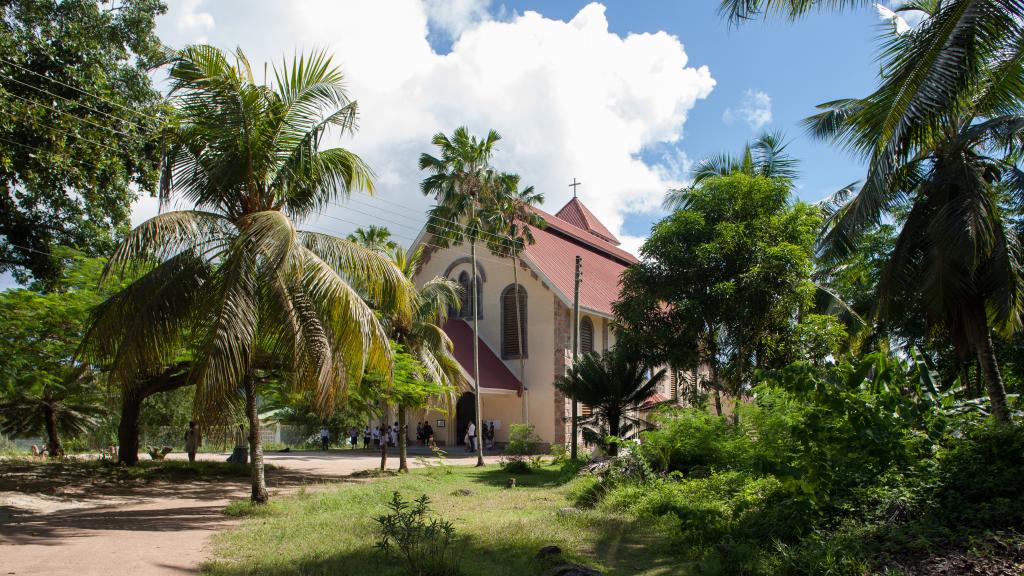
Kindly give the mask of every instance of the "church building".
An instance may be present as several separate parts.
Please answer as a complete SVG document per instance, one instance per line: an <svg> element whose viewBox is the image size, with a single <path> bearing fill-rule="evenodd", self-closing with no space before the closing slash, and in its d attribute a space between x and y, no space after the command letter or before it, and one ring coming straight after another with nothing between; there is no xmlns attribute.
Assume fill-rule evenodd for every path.
<svg viewBox="0 0 1024 576"><path fill-rule="evenodd" d="M436 413L412 415L410 429L419 421L430 419L437 440L449 446L462 443L466 428L475 415L472 373L472 322L474 313L479 321L479 355L482 422L494 422L496 443L506 442L510 423L529 422L545 444L564 443L570 434L571 401L554 388L554 379L565 374L572 361L572 315L576 255L582 258L582 280L580 288L580 352L603 351L614 345L616 338L611 326L613 302L618 298L621 273L638 259L619 247L620 242L579 199L574 197L554 215L534 209L546 222L544 229L531 229L536 243L527 246L520 260L519 293L522 321L522 351L517 337L513 259L492 254L481 244L477 245L478 307L474 311L470 294L472 268L468 244L447 248L432 246L427 232L421 232L415 246L424 245L424 262L414 280L418 286L439 275L460 283L464 293L461 309L450 317L443 329L454 343L454 353L470 386L459 398L454 414Z"/></svg>

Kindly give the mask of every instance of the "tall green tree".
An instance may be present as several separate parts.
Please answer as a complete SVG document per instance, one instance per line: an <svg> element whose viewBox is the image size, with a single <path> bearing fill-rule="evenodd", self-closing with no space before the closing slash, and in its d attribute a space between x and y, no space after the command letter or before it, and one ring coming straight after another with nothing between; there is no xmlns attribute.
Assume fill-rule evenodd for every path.
<svg viewBox="0 0 1024 576"><path fill-rule="evenodd" d="M809 309L815 289L810 279L814 240L820 221L816 208L791 199L789 181L741 174L711 178L688 190L683 207L656 224L641 250L643 260L625 271L621 296L614 308L623 336L640 345L652 366L667 362L677 369L708 372L702 377L715 392L725 392L737 399L750 389L755 369L783 365L801 351L793 349L799 312Z"/></svg>
<svg viewBox="0 0 1024 576"><path fill-rule="evenodd" d="M348 241L354 242L372 250L388 254L393 253L399 246L392 238L391 234L387 227L374 225L371 225L366 228L359 227L352 233L347 236Z"/></svg>
<svg viewBox="0 0 1024 576"><path fill-rule="evenodd" d="M437 401L450 410L454 405L454 393L465 384L461 369L453 354L453 344L442 328L450 310L457 310L461 302L459 285L449 279L439 276L424 283L415 294L411 315L389 315L386 324L392 339L415 360L416 364L409 366L406 374L396 374L394 393L400 426L399 441L400 471L408 472L407 455L407 410L426 407L429 400ZM411 282L421 265L423 250L421 245L411 255L400 247L395 248L392 258L396 265Z"/></svg>
<svg viewBox="0 0 1024 576"><path fill-rule="evenodd" d="M105 297L96 287L105 263L101 259L88 257L67 248L56 248L53 253L65 261L56 268L62 271L59 279L47 283L49 288L45 291L40 281L29 287L0 292L0 383L0 432L18 436L41 434L46 437L49 456L63 456L62 436L79 434L97 425L106 403L99 375L89 366L75 361L75 353L88 325L90 310Z"/></svg>
<svg viewBox="0 0 1024 576"><path fill-rule="evenodd" d="M496 144L502 137L492 129L483 139L472 135L466 127L459 127L449 136L438 132L431 141L438 149L438 156L422 153L419 160L419 168L429 174L420 184L424 195L433 197L436 203L429 211L427 228L436 246L447 247L469 242L472 267L470 293L473 335L473 371L476 412L475 426L479 436L481 430L482 412L481 408L478 336L479 305L478 300L477 243L492 236L485 213L497 206L504 190L500 183L500 174L490 165ZM477 441L478 466L484 466L482 442Z"/></svg>
<svg viewBox="0 0 1024 576"><path fill-rule="evenodd" d="M166 10L160 0L124 0L114 6L94 0L1 0L0 5L0 271L13 271L19 280L59 281L61 258L50 258L52 246L72 246L94 256L105 255L116 245L117 235L127 230L132 202L140 192L156 193L159 151L155 135L159 130L160 94L151 85L149 73L163 58L155 30L155 18Z"/></svg>
<svg viewBox="0 0 1024 576"><path fill-rule="evenodd" d="M634 346L615 346L604 353L587 353L570 367L566 374L556 379L554 383L555 387L573 400L591 407L592 415L581 420L586 435L599 441L605 446L604 436L624 437L636 430L642 422L632 416L656 390L667 374L665 367L652 372ZM611 455L617 454L617 445L613 443L606 447Z"/></svg>
<svg viewBox="0 0 1024 576"><path fill-rule="evenodd" d="M1008 337L1019 330L1024 309L1024 277L1020 271L1021 253L1015 227L1007 212L1024 201L1024 175L1020 163L1024 149L1024 19L1024 4L1009 2L945 2L914 31L889 36L884 54L881 86L866 98L838 100L821 105L822 112L806 120L812 134L860 154L869 165L865 181L837 192L818 246L825 262L841 263L852 256L860 236L890 218L898 222L896 242L877 286L875 313L882 319L897 319L908 313L907 301L923 311L929 329L944 332L961 356L975 356L983 372L993 415L1000 422L1010 421L1005 391L992 343L993 329ZM998 12L1006 20L988 20Z"/></svg>
<svg viewBox="0 0 1024 576"><path fill-rule="evenodd" d="M137 272L138 278L99 307L88 335L87 351L110 362L112 376L124 383L151 367L167 365L184 346L193 358L189 379L196 387L194 413L207 422L228 406L243 403L249 423L253 502L267 502L257 408L258 371L273 371L296 387L310 390L318 406L328 415L345 386L359 382L366 370L390 371L392 354L384 328L361 294L369 298L377 309L410 314L412 289L408 280L385 256L341 238L296 229L294 224L357 189L371 189L371 173L359 157L344 148L319 148L327 131L353 132L357 106L343 90L341 73L321 51L274 68L272 86L257 84L247 58L239 49L232 58L212 46L189 46L175 55L170 72L172 101L178 117L169 138L164 177L165 192L195 204L195 209L161 213L131 231L110 258L107 277Z"/></svg>
<svg viewBox="0 0 1024 576"><path fill-rule="evenodd" d="M692 185L696 186L710 178L740 173L748 175L795 180L797 176L797 160L789 155L786 151L788 144L784 142L784 135L779 131L762 133L753 143L746 143L742 152L738 157L728 153L722 153L703 159L697 163L692 172ZM677 209L685 205L687 193L685 189L669 191L663 203L664 207L671 210Z"/></svg>
<svg viewBox="0 0 1024 576"><path fill-rule="evenodd" d="M521 310L522 298L518 276L522 253L526 246L535 243L531 228L543 229L547 224L533 208L543 203L544 197L542 193L536 192L533 186L520 188L520 175L506 173L500 176L500 184L504 189L494 206L488 208L485 216L493 233L487 237L487 245L493 255L511 258L513 273L517 344L522 401L522 422L529 424L529 395L526 380L524 340L525 327Z"/></svg>

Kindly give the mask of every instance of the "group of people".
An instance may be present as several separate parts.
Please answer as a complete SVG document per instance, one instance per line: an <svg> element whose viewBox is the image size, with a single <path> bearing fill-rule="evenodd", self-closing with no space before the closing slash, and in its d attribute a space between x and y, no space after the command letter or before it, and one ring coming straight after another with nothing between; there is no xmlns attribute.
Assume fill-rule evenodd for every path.
<svg viewBox="0 0 1024 576"><path fill-rule="evenodd" d="M384 424L374 427L367 425L362 430L362 449L379 448L384 442L389 447L397 446L400 429L400 423L396 422L392 425ZM344 442L352 449L359 449L360 430L353 425L348 431L348 435ZM325 424L320 431L321 448L326 451L330 444L330 431ZM429 429L429 438L432 446L433 432L428 423L417 423L417 438L422 442L423 424Z"/></svg>
<svg viewBox="0 0 1024 576"><path fill-rule="evenodd" d="M470 421L464 436L464 441L467 452L475 452L477 448L478 437L475 422ZM485 450L494 448L495 428L493 420L492 422L482 424L482 433L479 435L483 438Z"/></svg>
<svg viewBox="0 0 1024 576"><path fill-rule="evenodd" d="M421 423L417 422L417 440L421 446L428 446L432 448L435 448L434 437L434 431L428 420Z"/></svg>

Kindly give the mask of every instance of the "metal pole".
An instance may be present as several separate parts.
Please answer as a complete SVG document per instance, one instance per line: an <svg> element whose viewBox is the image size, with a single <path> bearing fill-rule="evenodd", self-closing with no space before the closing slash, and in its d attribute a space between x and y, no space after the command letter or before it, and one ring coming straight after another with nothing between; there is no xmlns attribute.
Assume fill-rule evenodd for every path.
<svg viewBox="0 0 1024 576"><path fill-rule="evenodd" d="M580 323L579 300L579 294L582 270L582 256L576 255L575 262L574 293L573 312L573 336L572 355L574 367L578 358L579 350L579 333ZM574 398L572 399L571 432L572 438L570 455L572 460L576 460L578 451L578 401Z"/></svg>
<svg viewBox="0 0 1024 576"><path fill-rule="evenodd" d="M482 400L480 394L479 343L479 311L477 275L476 237L471 237L471 259L472 263L471 290L473 322L473 374L475 390L475 438L470 442L475 442L478 459L476 466L484 466L483 447L480 441L482 434ZM474 198L471 219L475 218L476 201Z"/></svg>

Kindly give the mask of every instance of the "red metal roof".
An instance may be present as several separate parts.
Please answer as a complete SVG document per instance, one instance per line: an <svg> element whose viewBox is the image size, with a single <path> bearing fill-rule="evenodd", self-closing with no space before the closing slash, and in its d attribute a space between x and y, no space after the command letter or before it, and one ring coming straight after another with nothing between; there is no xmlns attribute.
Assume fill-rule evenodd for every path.
<svg viewBox="0 0 1024 576"><path fill-rule="evenodd" d="M519 392L521 388L520 382L504 363L487 345L483 340L478 338L479 348L480 386L484 388L492 388L510 390ZM472 329L466 321L458 319L449 319L442 328L452 341L454 345L454 356L468 375L473 376L473 351L472 344L473 334Z"/></svg>
<svg viewBox="0 0 1024 576"><path fill-rule="evenodd" d="M612 316L612 305L619 297L621 273L630 265L639 262L634 256L596 235L557 216L553 216L539 209L533 208L548 224L544 229L532 229L535 243L525 247L524 256L566 300L571 302L574 290L575 256L582 256L582 278L580 290L580 307L608 316ZM575 197L570 203L583 206ZM558 214L566 212L564 207Z"/></svg>
<svg viewBox="0 0 1024 576"><path fill-rule="evenodd" d="M576 196L554 215L558 218L590 233L616 246L620 245L619 241Z"/></svg>
<svg viewBox="0 0 1024 576"><path fill-rule="evenodd" d="M658 392L654 392L641 404L640 409L645 410L649 410L654 408L661 404L668 402L671 399Z"/></svg>

